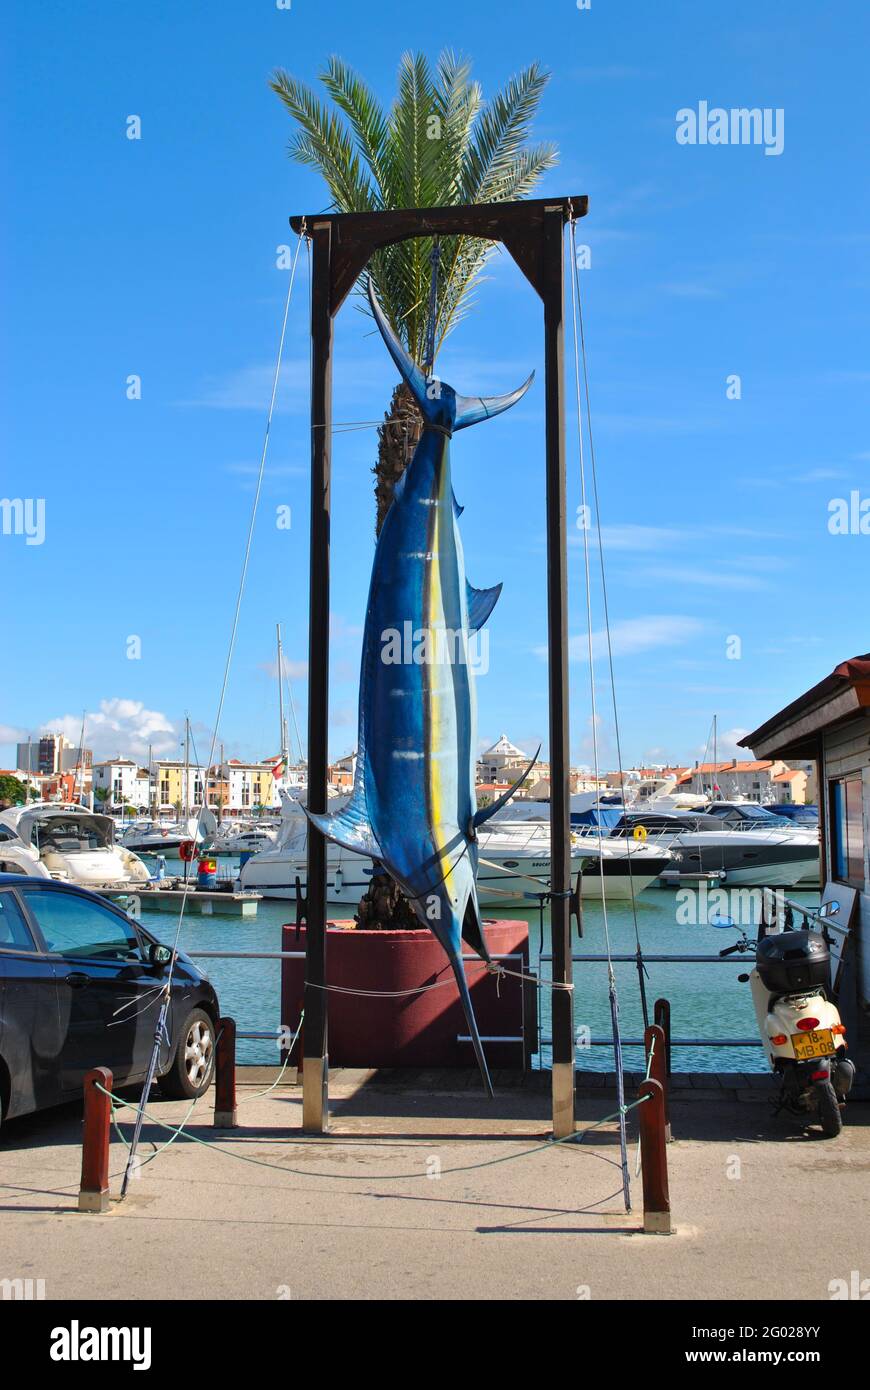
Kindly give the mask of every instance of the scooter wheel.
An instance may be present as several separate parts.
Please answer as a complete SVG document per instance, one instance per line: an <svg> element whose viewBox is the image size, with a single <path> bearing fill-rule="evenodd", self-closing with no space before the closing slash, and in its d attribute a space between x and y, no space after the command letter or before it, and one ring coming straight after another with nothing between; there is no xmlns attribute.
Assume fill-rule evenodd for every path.
<svg viewBox="0 0 870 1390"><path fill-rule="evenodd" d="M842 1116L838 1099L832 1083L828 1080L816 1083L816 1097L821 1127L826 1137L832 1138L838 1136L842 1128Z"/></svg>

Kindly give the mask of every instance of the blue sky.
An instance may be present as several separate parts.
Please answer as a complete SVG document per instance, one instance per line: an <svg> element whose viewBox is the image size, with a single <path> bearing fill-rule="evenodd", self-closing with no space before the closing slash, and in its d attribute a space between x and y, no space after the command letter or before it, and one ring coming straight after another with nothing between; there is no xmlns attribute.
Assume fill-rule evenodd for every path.
<svg viewBox="0 0 870 1390"><path fill-rule="evenodd" d="M866 67L867 5L771 0L763 7L595 1L583 12L572 1L424 6L295 0L283 11L270 0L152 0L146 5L15 1L7 10L2 89L2 496L45 499L45 543L0 535L4 603L0 765L12 765L15 738L58 724L77 734L82 709L97 753L174 751L188 710L203 754L214 716L261 441L286 280L275 249L289 240L287 217L327 205L321 180L286 159L290 122L266 81L277 65L312 83L329 53L338 52L389 100L402 47L463 50L488 94L535 57L553 73L535 130L562 151L540 192L590 195L590 212L578 235L592 250L582 283L624 760L699 757L715 712L723 737L753 727L848 656L865 651L868 536L829 534L830 500L870 494ZM546 744L545 585L541 320L534 294L506 256L497 257L470 316L439 357L439 374L463 393L507 391L538 367L538 383L511 415L458 436L452 454L469 575L479 587L505 581L490 633L490 670L478 683L481 742L506 731L522 745ZM284 377L222 732L228 754L262 757L278 744L273 625L281 620L300 713L304 717L307 637L307 288L303 255L288 331ZM360 634L373 544L373 429L335 437L331 753L354 747ZM396 376L370 324L348 301L337 323L335 421L378 419ZM783 109L784 147L677 144L676 112L699 104ZM589 762L590 704L580 532L571 548L572 758ZM570 351L566 343L570 509L580 502ZM602 762L614 765L609 693L598 661ZM141 375L142 400L126 400L126 378ZM142 139L126 139L127 116L141 116ZM726 398L728 375L740 375L741 400ZM274 525L280 505L292 507L290 531ZM131 635L141 638L141 659L127 659ZM730 636L741 638L741 659L726 656ZM593 629L601 630L601 598L594 590Z"/></svg>

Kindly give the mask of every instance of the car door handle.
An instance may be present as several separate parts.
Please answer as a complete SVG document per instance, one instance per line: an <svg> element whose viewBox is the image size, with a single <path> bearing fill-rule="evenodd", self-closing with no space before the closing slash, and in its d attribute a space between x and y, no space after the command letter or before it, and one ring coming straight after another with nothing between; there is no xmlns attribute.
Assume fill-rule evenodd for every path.
<svg viewBox="0 0 870 1390"><path fill-rule="evenodd" d="M80 989L86 987L89 983L89 976L82 972L73 972L64 977L64 983L75 989Z"/></svg>

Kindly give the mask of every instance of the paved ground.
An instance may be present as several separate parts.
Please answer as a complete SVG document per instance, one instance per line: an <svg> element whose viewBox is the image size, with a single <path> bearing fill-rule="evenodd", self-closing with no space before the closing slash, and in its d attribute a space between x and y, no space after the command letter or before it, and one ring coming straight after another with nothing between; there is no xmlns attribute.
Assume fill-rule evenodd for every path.
<svg viewBox="0 0 870 1390"><path fill-rule="evenodd" d="M597 1128L581 1146L543 1147L548 1125L548 1077L520 1086L502 1077L495 1102L485 1102L466 1074L418 1073L408 1076L339 1072L332 1078L332 1131L329 1139L301 1140L301 1093L289 1085L260 1098L258 1072L246 1068L237 1131L213 1130L210 1096L193 1111L188 1131L214 1147L178 1140L144 1167L125 1201L103 1217L76 1211L80 1156L80 1107L73 1106L7 1124L0 1153L0 1278L43 1279L47 1299L128 1298L368 1299L373 1298L745 1298L828 1299L831 1279L870 1278L870 1104L850 1104L844 1135L830 1142L771 1115L768 1084L720 1089L675 1085L671 1108L675 1142L668 1148L675 1235L646 1237L622 1209L616 1128ZM580 1128L613 1110L613 1096L589 1082L577 1098ZM187 1107L154 1099L152 1112L168 1123L181 1121ZM126 1151L117 1140L112 1146L112 1191L116 1194ZM168 1138L156 1125L145 1125L143 1157ZM632 1178L632 1192L640 1209L641 1180Z"/></svg>

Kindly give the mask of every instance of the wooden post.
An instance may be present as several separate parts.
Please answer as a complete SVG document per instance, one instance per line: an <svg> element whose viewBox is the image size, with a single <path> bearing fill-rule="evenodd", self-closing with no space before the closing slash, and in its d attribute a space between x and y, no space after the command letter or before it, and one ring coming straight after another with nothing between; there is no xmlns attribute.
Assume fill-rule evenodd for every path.
<svg viewBox="0 0 870 1390"><path fill-rule="evenodd" d="M79 1212L104 1213L109 1210L109 1144L111 1117L111 1098L103 1092L111 1092L113 1087L113 1074L108 1068L98 1067L87 1072L84 1078L84 1110L81 1177L78 1204Z"/></svg>
<svg viewBox="0 0 870 1390"><path fill-rule="evenodd" d="M560 204L543 210L542 296L544 308L547 571L551 857L552 1027L552 1105L554 1138L565 1138L575 1130L575 1050L572 982L569 745L565 427L563 391L564 247L564 210Z"/></svg>
<svg viewBox="0 0 870 1390"><path fill-rule="evenodd" d="M668 1180L664 1098L663 1088L658 1081L651 1078L641 1083L638 1094L643 1103L638 1107L640 1130L644 1215L644 1233L672 1234Z"/></svg>
<svg viewBox="0 0 870 1390"><path fill-rule="evenodd" d="M649 1069L649 1075L661 1084L664 1100L666 1142L671 1142L671 1128L669 1116L669 1093L667 1073L666 1038L663 1028L657 1025L650 1025L645 1029L644 1036L645 1053Z"/></svg>
<svg viewBox="0 0 870 1390"><path fill-rule="evenodd" d="M310 531L308 721L308 810L318 814L327 812L331 468L331 433L333 334L331 279L332 225L328 218L314 219L311 232L312 256L311 325L312 345L311 410L311 508ZM307 841L306 987L305 992L306 1050L303 1072L303 1131L324 1134L329 1128L326 966L326 840L321 832L309 822Z"/></svg>
<svg viewBox="0 0 870 1390"><path fill-rule="evenodd" d="M218 1025L218 1039L216 1048L214 1126L218 1128L234 1128L238 1126L236 1091L236 1026L234 1018L222 1017Z"/></svg>
<svg viewBox="0 0 870 1390"><path fill-rule="evenodd" d="M666 1072L669 1077L672 1072L671 1039L671 1023L670 1004L667 999L662 998L655 1000L654 1009L654 1023L662 1028L665 1038Z"/></svg>

